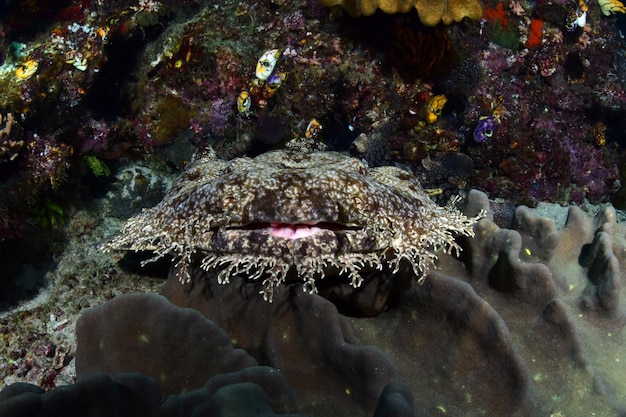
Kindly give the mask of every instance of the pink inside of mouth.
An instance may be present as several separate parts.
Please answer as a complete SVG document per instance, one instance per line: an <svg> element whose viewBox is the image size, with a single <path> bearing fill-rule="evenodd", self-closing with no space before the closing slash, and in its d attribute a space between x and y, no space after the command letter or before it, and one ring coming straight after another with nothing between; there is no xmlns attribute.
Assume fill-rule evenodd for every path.
<svg viewBox="0 0 626 417"><path fill-rule="evenodd" d="M289 239L296 239L308 237L312 236L319 232L322 229L319 227L310 225L302 224L293 224L275 223L271 223L271 234L277 237Z"/></svg>

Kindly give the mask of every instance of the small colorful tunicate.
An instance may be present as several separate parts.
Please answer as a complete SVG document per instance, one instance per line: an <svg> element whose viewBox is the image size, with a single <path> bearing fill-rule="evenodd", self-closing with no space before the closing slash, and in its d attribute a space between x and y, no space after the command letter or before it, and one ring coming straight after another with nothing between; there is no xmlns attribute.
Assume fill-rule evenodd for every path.
<svg viewBox="0 0 626 417"><path fill-rule="evenodd" d="M249 92L245 90L244 90L239 93L239 94L237 98L237 108L240 113L244 113L244 114L249 112L251 107L251 100Z"/></svg>
<svg viewBox="0 0 626 417"><path fill-rule="evenodd" d="M80 51L73 50L66 53L66 63L71 64L76 68L81 71L85 71L87 69L88 65L87 57Z"/></svg>
<svg viewBox="0 0 626 417"><path fill-rule="evenodd" d="M500 123L499 117L491 115L493 116L484 116L479 119L477 126L474 131L473 136L475 141L479 143L483 143L489 139L493 134L495 129Z"/></svg>
<svg viewBox="0 0 626 417"><path fill-rule="evenodd" d="M599 122L595 124L594 129L594 141L597 146L602 147L606 145L606 130L607 126L603 123Z"/></svg>
<svg viewBox="0 0 626 417"><path fill-rule="evenodd" d="M286 78L287 74L283 72L271 75L266 82L263 89L262 96L266 99L272 98L278 89L282 84Z"/></svg>
<svg viewBox="0 0 626 417"><path fill-rule="evenodd" d="M579 5L575 11L571 11L568 15L566 21L566 30L572 31L579 27L583 28L586 24L586 19L587 15L588 7L586 0L580 0Z"/></svg>
<svg viewBox="0 0 626 417"><path fill-rule="evenodd" d="M309 123L306 129L305 133L305 137L307 138L311 138L317 135L322 128L321 124L314 117Z"/></svg>
<svg viewBox="0 0 626 417"><path fill-rule="evenodd" d="M268 79L272 73L281 54L277 48L273 50L269 50L262 54L257 63L256 70L255 74L257 78L263 81Z"/></svg>
<svg viewBox="0 0 626 417"><path fill-rule="evenodd" d="M428 103L426 110L426 121L430 124L434 123L441 114L443 108L447 101L446 95L438 95L433 97Z"/></svg>
<svg viewBox="0 0 626 417"><path fill-rule="evenodd" d="M268 100L274 96L277 90L283 83L288 75L284 71L273 75L273 72L281 53L278 49L265 51L257 63L255 77L248 83L248 87L245 91L245 97L240 94L238 98L238 108L241 113L249 113L253 103L256 108L263 109L267 106Z"/></svg>
<svg viewBox="0 0 626 417"><path fill-rule="evenodd" d="M96 30L96 34L101 38L103 42L106 41L110 31L110 28L107 26L103 26L105 27L100 27Z"/></svg>
<svg viewBox="0 0 626 417"><path fill-rule="evenodd" d="M566 29L569 31L573 31L579 27L584 27L586 23L586 12L581 12L578 10L574 11L571 11L568 15L566 19Z"/></svg>

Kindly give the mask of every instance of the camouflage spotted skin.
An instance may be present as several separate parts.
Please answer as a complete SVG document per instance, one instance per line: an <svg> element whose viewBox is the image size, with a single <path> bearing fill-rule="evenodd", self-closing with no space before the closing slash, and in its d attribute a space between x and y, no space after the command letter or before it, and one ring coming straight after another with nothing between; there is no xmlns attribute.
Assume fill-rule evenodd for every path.
<svg viewBox="0 0 626 417"><path fill-rule="evenodd" d="M422 279L435 262L437 250L460 250L453 238L458 234L473 236L472 226L478 218L468 218L451 207L440 207L431 201L418 182L410 173L395 167L370 168L360 160L332 152L301 153L296 151L280 150L266 153L254 158L239 158L229 161L218 160L211 154L196 158L157 206L144 211L127 222L120 235L104 246L106 250L147 250L156 252L153 261L165 255L172 255L181 264L181 281L189 280L187 266L198 260L204 270L219 270L218 281L225 284L233 274L244 274L251 280L263 280L263 296L271 302L274 288L285 281L288 274L296 273L304 282L305 291L315 292L315 281L324 277L329 270L347 276L355 288L362 284L360 270L387 267L396 272L402 259L408 261L418 279ZM276 228L305 230L303 237L283 237L277 234Z"/></svg>

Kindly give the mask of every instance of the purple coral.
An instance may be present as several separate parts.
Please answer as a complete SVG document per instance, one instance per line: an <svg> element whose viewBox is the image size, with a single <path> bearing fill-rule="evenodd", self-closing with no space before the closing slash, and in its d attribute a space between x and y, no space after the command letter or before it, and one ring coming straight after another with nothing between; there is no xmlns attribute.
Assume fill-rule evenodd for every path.
<svg viewBox="0 0 626 417"><path fill-rule="evenodd" d="M69 158L72 153L72 148L64 143L58 142L51 136L41 136L36 133L27 133L27 145L28 151L26 157L26 163L31 173L30 178L37 184L42 184L49 183L54 189L65 177L65 172L69 165Z"/></svg>
<svg viewBox="0 0 626 417"><path fill-rule="evenodd" d="M211 104L209 117L211 126L214 132L219 133L223 133L231 126L234 114L235 104L233 99L218 98Z"/></svg>
<svg viewBox="0 0 626 417"><path fill-rule="evenodd" d="M296 10L283 18L283 23L286 28L292 31L297 31L301 30L305 27L306 23L304 16L301 10Z"/></svg>
<svg viewBox="0 0 626 417"><path fill-rule="evenodd" d="M90 154L97 153L101 153L107 150L109 146L109 137L111 128L107 122L90 119L80 131L79 129L78 136L81 141L80 145L82 153Z"/></svg>
<svg viewBox="0 0 626 417"><path fill-rule="evenodd" d="M584 194L590 201L595 203L606 200L609 195L614 192L613 184L618 176L618 168L607 162L601 150L593 147L589 144L564 139L563 144L564 151L568 153L571 173L571 182L583 190L574 195Z"/></svg>

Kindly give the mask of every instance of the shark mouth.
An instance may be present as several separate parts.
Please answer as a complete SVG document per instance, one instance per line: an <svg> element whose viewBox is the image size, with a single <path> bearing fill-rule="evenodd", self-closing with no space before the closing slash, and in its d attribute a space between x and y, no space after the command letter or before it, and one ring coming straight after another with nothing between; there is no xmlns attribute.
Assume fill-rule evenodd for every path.
<svg viewBox="0 0 626 417"><path fill-rule="evenodd" d="M253 231L257 230L269 232L270 235L279 238L294 240L316 236L318 234L323 231L340 232L345 232L361 230L361 227L347 226L338 223L328 222L306 223L267 222L259 222L250 224L240 227L229 227L228 230L232 230Z"/></svg>
<svg viewBox="0 0 626 417"><path fill-rule="evenodd" d="M304 238L313 236L318 233L323 229L316 225L298 224L270 223L270 232L272 235L280 238L291 239L295 240L296 239Z"/></svg>

